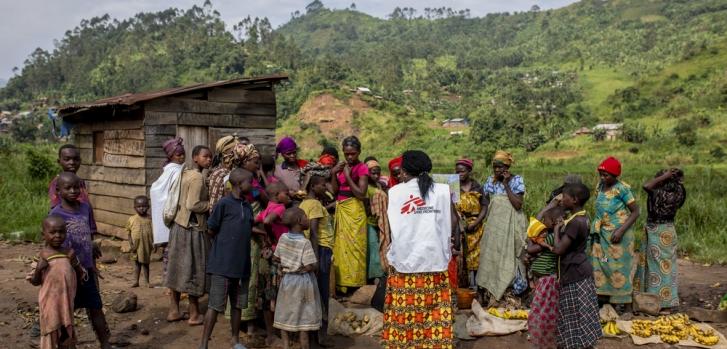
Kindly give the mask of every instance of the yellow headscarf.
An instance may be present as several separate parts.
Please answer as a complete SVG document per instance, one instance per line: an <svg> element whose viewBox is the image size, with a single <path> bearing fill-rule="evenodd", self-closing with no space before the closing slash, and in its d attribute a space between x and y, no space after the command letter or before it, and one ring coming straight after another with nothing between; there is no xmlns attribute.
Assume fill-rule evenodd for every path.
<svg viewBox="0 0 727 349"><path fill-rule="evenodd" d="M244 163L246 161L260 156L259 152L253 144L247 144L237 143L233 150L235 157L240 163Z"/></svg>
<svg viewBox="0 0 727 349"><path fill-rule="evenodd" d="M504 164L508 166L511 166L514 161L512 154L508 152L501 150L497 150L493 158L493 163L500 163Z"/></svg>
<svg viewBox="0 0 727 349"><path fill-rule="evenodd" d="M229 135L220 138L216 143L215 147L215 151L221 156L221 161L224 166L228 168L232 165L232 162L234 158L234 154L233 150L238 143L237 137L233 135Z"/></svg>

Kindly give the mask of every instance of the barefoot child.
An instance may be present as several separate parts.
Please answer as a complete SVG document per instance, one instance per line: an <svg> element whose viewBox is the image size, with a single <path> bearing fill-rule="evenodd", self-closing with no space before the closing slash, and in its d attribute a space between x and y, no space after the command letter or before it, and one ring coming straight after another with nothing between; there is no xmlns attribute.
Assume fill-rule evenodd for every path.
<svg viewBox="0 0 727 349"><path fill-rule="evenodd" d="M266 345L272 345L275 339L273 324L273 313L276 307L275 304L278 290L279 274L278 267L272 260L272 255L279 239L288 229L282 222L282 218L285 211L286 205L290 203L289 190L282 182L275 182L268 185L266 189L269 200L268 205L256 218L259 227L254 228L254 232L265 236L266 246L263 250L261 264L262 269L267 271L264 276L262 282L265 286L261 288L264 293L263 297L264 303L262 308L266 327Z"/></svg>
<svg viewBox="0 0 727 349"><path fill-rule="evenodd" d="M291 230L279 239L278 245L274 253L275 260L279 261L283 276L279 288L276 305L274 321L274 327L281 330L284 347L286 349L290 348L289 332L299 332L300 348L305 349L310 348L308 331L316 331L320 329L322 316L321 311L321 303L316 280L314 273L317 261L310 241L306 239L302 232L309 228L309 222L303 211L299 208L291 208L285 211L282 222Z"/></svg>
<svg viewBox="0 0 727 349"><path fill-rule="evenodd" d="M152 223L148 214L149 208L149 199L145 196L141 195L134 198L134 208L137 213L129 218L126 227L128 238L130 245L131 260L135 262L134 281L131 287L138 287L141 270L143 269L147 286L151 287L149 279L149 266L151 259L151 253L154 248L153 243Z"/></svg>
<svg viewBox="0 0 727 349"><path fill-rule="evenodd" d="M553 319L557 318L558 298L558 257L552 251L554 243L553 228L562 221L564 212L560 206L550 208L546 207L539 215L539 219L533 218L538 224L532 224L528 231L528 243L527 252L534 258L530 264L530 271L535 282L533 299L531 303L531 311L528 320L528 331L530 335L530 341L533 347L542 349L549 348L556 348L556 333L554 329ZM539 236L539 240L532 240L531 235Z"/></svg>
<svg viewBox="0 0 727 349"><path fill-rule="evenodd" d="M590 231L589 220L583 208L590 196L589 188L582 184L570 184L564 187L561 205L564 209L571 212L569 218L555 228L555 240L554 253L560 256L559 268L560 272L557 330L557 342L558 348L588 348L594 346L602 336L602 330L600 324L598 302L592 267L585 252Z"/></svg>
<svg viewBox="0 0 727 349"><path fill-rule="evenodd" d="M212 245L207 265L207 273L210 277L210 286L208 306L204 322L204 327L200 349L206 349L219 313L224 313L229 298L231 307L231 341L234 349L241 349L245 348L240 342L239 337L241 318L241 309L247 307L248 284L251 262L250 258L253 217L252 208L245 198L247 194L251 192L253 174L246 170L238 168L231 172L229 180L232 186L230 194L224 197L216 204L208 221L208 233L212 240Z"/></svg>
<svg viewBox="0 0 727 349"><path fill-rule="evenodd" d="M63 172L71 172L76 174L81 164L81 158L79 149L74 144L66 144L59 147L57 163L61 166ZM60 204L61 200L56 191L56 182L59 176L56 176L49 184L49 190L48 190L50 202L50 207L52 208ZM79 202L89 203L89 200L85 182L86 181L81 180L80 185L81 191L78 197Z"/></svg>
<svg viewBox="0 0 727 349"><path fill-rule="evenodd" d="M97 272L94 259L93 235L96 231L96 225L91 208L88 203L79 202L79 196L81 195L80 178L71 172L63 172L58 177L56 182L58 195L61 199L61 203L52 209L50 214L62 217L66 223L67 237L62 246L73 250L88 274L88 281L80 280L74 301L75 309L85 308L94 331L103 349L111 348L109 341L110 333L103 311L103 305L99 290Z"/></svg>
<svg viewBox="0 0 727 349"><path fill-rule="evenodd" d="M42 225L43 229L42 237L46 243L40 253L37 266L29 277L29 281L35 286L41 286L39 293L39 305L41 333L40 349L72 348L75 343L76 337L74 330L74 298L76 294L77 282L87 277L86 273L73 251L62 246L66 237L66 227L62 216L52 215L45 218Z"/></svg>

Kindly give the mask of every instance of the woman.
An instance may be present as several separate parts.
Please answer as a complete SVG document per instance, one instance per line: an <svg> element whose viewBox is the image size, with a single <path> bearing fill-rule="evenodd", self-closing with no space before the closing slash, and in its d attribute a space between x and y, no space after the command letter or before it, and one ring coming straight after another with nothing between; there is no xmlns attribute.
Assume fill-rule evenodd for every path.
<svg viewBox="0 0 727 349"><path fill-rule="evenodd" d="M674 224L674 219L678 209L682 207L686 198L686 191L682 183L684 174L680 169L660 170L654 178L644 184L643 189L648 193L647 210L647 223L643 246L643 254L645 258L644 272L641 280L643 291L659 295L662 309L672 309L679 306L679 300L677 290L677 236Z"/></svg>
<svg viewBox="0 0 727 349"><path fill-rule="evenodd" d="M431 159L422 151L406 151L403 156L401 183L390 189L387 214L391 229L391 244L386 255L390 270L387 283L384 311L384 323L382 335L382 347L387 348L453 348L453 318L452 299L447 270L452 255L450 245L454 218L449 187L443 184L435 184L429 174L432 169Z"/></svg>
<svg viewBox="0 0 727 349"><path fill-rule="evenodd" d="M381 215L386 215L386 205L381 204L388 200L384 185L379 180L381 173L381 169L380 165L376 159L371 157L366 159L365 163L369 172L367 191L366 198L367 196L368 234L368 260L367 275L368 279L377 279L384 276L384 272L381 262L379 253L380 247L380 234L386 234L387 227L383 227L379 224L385 222L380 219Z"/></svg>
<svg viewBox="0 0 727 349"><path fill-rule="evenodd" d="M613 157L609 157L602 162L598 168L600 179L597 198L595 204L595 211L591 231L591 243L590 256L594 271L594 278L597 289L597 294L605 301L612 304L624 304L626 313L631 311L633 278L636 270L636 263L634 259L634 234L630 229L639 216L639 208L629 185L619 180L621 173L621 163Z"/></svg>
<svg viewBox="0 0 727 349"><path fill-rule="evenodd" d="M285 137L276 145L276 154L282 155L283 159L283 162L275 167L274 176L286 185L292 195L294 195L301 190L301 186L302 178L301 171L307 163L307 161L299 160L297 156L298 147L294 140L289 137Z"/></svg>
<svg viewBox="0 0 727 349"><path fill-rule="evenodd" d="M389 161L388 166L389 172L388 185L388 189L399 183L399 178L401 170L402 159L401 155Z"/></svg>
<svg viewBox="0 0 727 349"><path fill-rule="evenodd" d="M525 237L528 221L522 210L525 192L525 185L522 176L511 174L510 167L514 161L511 154L500 150L495 153L492 163L494 174L488 178L483 190L485 198L485 207L487 220L484 230L483 237L480 242L480 260L476 278L477 284L489 293L490 301L499 301L518 274L522 275L523 268L518 258L525 245Z"/></svg>
<svg viewBox="0 0 727 349"><path fill-rule="evenodd" d="M484 229L483 221L487 212L486 201L482 191L482 186L475 180L471 178L471 174L473 167L473 161L468 159L461 159L456 162L455 167L455 172L459 175L460 181L460 201L456 205L456 210L460 214L460 218L465 225L466 239L464 251L466 251L466 268L470 287L476 289L476 273L479 267L480 249L480 242L482 238Z"/></svg>
<svg viewBox="0 0 727 349"><path fill-rule="evenodd" d="M210 213L214 206L225 194L225 178L227 178L233 168L239 166L239 161L236 159L234 150L236 145L240 144L236 136L231 135L220 138L217 142L215 148L216 154L212 164L213 169L208 178Z"/></svg>
<svg viewBox="0 0 727 349"><path fill-rule="evenodd" d="M169 260L167 273L165 279L165 286L171 289L170 298L170 308L167 318L169 322L184 319L179 310L181 292L189 295L189 316L188 325L194 326L203 324L203 316L199 310L198 299L206 293L206 270L207 254L209 250L209 241L206 235L206 220L209 209L208 192L202 171L210 167L212 160L212 153L206 146L196 146L193 150L192 154L195 166L187 169L182 173L178 208L170 234L169 241Z"/></svg>
<svg viewBox="0 0 727 349"><path fill-rule="evenodd" d="M342 148L346 161L338 164L332 169L331 187L336 198L337 203L335 215L335 232L336 242L333 249L335 277L337 286L344 292L350 287L360 287L366 284L367 274L367 218L364 204L368 183L368 168L359 159L361 148L361 143L354 135L343 139Z"/></svg>
<svg viewBox="0 0 727 349"><path fill-rule="evenodd" d="M253 217L257 216L267 204L268 200L264 185L264 177L261 173L260 163L261 157L256 147L252 144L240 144L234 148L236 155L242 167L253 174L252 185L252 191L247 195L246 199L250 203L253 210ZM251 241L251 251L250 249L251 263L250 276L248 286L248 297L247 308L242 310L241 320L247 322L247 333L248 337L253 338L254 332L253 320L256 320L258 309L257 304L262 304L262 301L258 302L258 298L263 296L259 292L259 279L261 259L262 239L261 235L253 234Z"/></svg>

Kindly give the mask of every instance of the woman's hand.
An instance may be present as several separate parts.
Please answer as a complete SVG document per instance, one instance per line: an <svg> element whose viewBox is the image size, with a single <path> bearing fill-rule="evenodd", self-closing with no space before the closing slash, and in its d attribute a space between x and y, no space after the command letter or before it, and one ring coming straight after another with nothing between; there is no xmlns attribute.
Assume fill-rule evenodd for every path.
<svg viewBox="0 0 727 349"><path fill-rule="evenodd" d="M611 238L611 243L615 244L619 244L621 241L624 234L624 233L623 229L619 228L614 231Z"/></svg>
<svg viewBox="0 0 727 349"><path fill-rule="evenodd" d="M346 162L343 169L346 176L349 177L351 176L351 166L347 163Z"/></svg>
<svg viewBox="0 0 727 349"><path fill-rule="evenodd" d="M473 224L475 223L467 225L466 230L466 232L471 233L476 231L477 229L477 224Z"/></svg>
<svg viewBox="0 0 727 349"><path fill-rule="evenodd" d="M505 185L509 184L510 180L512 179L512 175L509 170L506 170L502 172L502 181Z"/></svg>
<svg viewBox="0 0 727 349"><path fill-rule="evenodd" d="M346 164L345 162L340 162L334 166L331 170L331 171L333 174L337 174L341 172Z"/></svg>

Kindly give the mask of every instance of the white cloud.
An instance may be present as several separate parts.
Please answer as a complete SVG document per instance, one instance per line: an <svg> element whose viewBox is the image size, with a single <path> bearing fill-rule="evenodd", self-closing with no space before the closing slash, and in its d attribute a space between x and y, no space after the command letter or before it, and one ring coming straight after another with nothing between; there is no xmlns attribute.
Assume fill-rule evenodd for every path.
<svg viewBox="0 0 727 349"><path fill-rule="evenodd" d="M0 13L6 14L0 22L0 47L2 51L0 58L0 77L9 77L13 67L22 67L23 62L36 47L52 51L54 40L62 38L65 32L72 29L79 24L81 20L108 13L112 17L120 19L127 18L139 12L158 11L173 7L185 9L195 4L201 5L205 0L65 0L61 1L49 0L1 0L0 5ZM470 8L472 16L479 16L492 12L515 11L525 11L535 4L544 9L560 7L575 1L573 0L397 0L322 0L327 7L340 9L349 7L354 2L358 10L383 18L396 7L413 7L422 10L427 7L439 7L443 6L461 9ZM212 0L213 5L219 12L229 27L248 16L257 17L268 17L274 26L279 26L289 19L291 13L297 10L304 12L305 7L311 0Z"/></svg>

